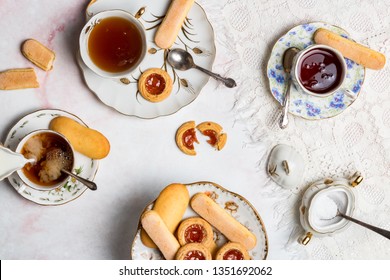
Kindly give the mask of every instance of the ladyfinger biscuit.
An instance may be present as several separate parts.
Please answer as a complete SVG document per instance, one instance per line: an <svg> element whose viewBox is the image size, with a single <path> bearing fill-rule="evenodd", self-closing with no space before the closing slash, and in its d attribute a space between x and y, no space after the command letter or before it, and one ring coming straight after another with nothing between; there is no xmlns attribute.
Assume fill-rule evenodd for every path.
<svg viewBox="0 0 390 280"><path fill-rule="evenodd" d="M195 212L199 214L203 218L222 233L228 239L233 242L241 243L248 251L252 249L256 246L257 240L255 235L249 231L249 230L230 215L221 207L205 194L203 193L196 193L192 198L190 202L191 206Z"/></svg>
<svg viewBox="0 0 390 280"><path fill-rule="evenodd" d="M382 69L385 65L386 61L386 57L382 54L367 47L352 41L341 36L326 29L320 28L314 33L314 39L315 43L320 44L327 45L336 49L341 52L343 56L350 59L363 66L368 68L377 70Z"/></svg>
<svg viewBox="0 0 390 280"><path fill-rule="evenodd" d="M167 227L157 212L153 210L145 211L141 218L141 222L142 226L157 246L158 248L164 256L166 260L173 260L180 246L179 242L177 240Z"/></svg>
<svg viewBox="0 0 390 280"><path fill-rule="evenodd" d="M159 28L156 33L155 38L155 42L158 47L165 49L167 49L171 47L175 41L185 19L195 0L172 0L166 15L163 20Z"/></svg>
<svg viewBox="0 0 390 280"><path fill-rule="evenodd" d="M52 120L49 125L50 129L62 134L67 138L72 145L75 150L81 153L90 158L95 159L101 159L107 156L110 150L110 143L104 135L97 131L84 126L74 120L67 117L61 116L62 117L57 117Z"/></svg>
<svg viewBox="0 0 390 280"><path fill-rule="evenodd" d="M33 39L28 39L23 43L22 48L22 52L25 57L33 63L42 69L46 71L50 71L53 67L53 63L55 59L55 53L37 41Z"/></svg>
<svg viewBox="0 0 390 280"><path fill-rule="evenodd" d="M190 196L186 186L182 184L178 184L174 183L169 185L163 189L160 193L153 206L153 210L157 212L166 225L170 232L173 234L178 226L186 210L189 203ZM156 248L156 244L152 240L145 231L141 230L141 240L144 245L151 248Z"/></svg>
<svg viewBox="0 0 390 280"><path fill-rule="evenodd" d="M0 90L10 90L30 88L38 88L39 84L37 80L36 74L33 68L21 68L19 69L12 69L0 72Z"/></svg>

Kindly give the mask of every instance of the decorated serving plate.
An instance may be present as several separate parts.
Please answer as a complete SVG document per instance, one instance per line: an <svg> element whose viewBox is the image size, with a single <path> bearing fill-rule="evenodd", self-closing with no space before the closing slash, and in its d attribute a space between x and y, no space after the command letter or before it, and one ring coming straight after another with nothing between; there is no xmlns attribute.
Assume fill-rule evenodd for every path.
<svg viewBox="0 0 390 280"><path fill-rule="evenodd" d="M41 205L60 205L71 201L81 196L88 188L74 179L70 178L64 185L53 190L41 191L25 185L16 172L8 177L10 183L21 196L31 201ZM56 117L61 116L65 116L75 120L85 125L86 125L81 119L74 115L65 111L53 109L54 110L40 110L29 114L18 121L10 130L3 145L14 151L21 139L29 133L38 129L47 129L51 120ZM98 167L98 160L94 160L83 155L76 151L74 151L74 173L82 177L92 181L97 173Z"/></svg>
<svg viewBox="0 0 390 280"><path fill-rule="evenodd" d="M289 112L294 115L311 120L315 120L329 118L333 117L341 113L351 105L355 101L359 94L365 78L365 68L357 63L345 58L347 69L346 78L341 88L331 95L327 97L319 97L307 94L292 83L290 93L290 101ZM314 32L319 28L324 28L332 31L346 38L349 38L348 33L340 27L320 22L315 22L296 26L289 31L278 40L273 47L267 67L267 73L270 89L273 96L281 105L282 103L287 86L287 81L285 72L282 63L284 52L290 47L295 47L302 49L314 44L313 37Z"/></svg>
<svg viewBox="0 0 390 280"><path fill-rule="evenodd" d="M231 192L220 186L211 182L196 182L198 183L186 184L188 190L191 198L195 194L201 192L207 193L214 201L227 211L238 221L249 229L253 233L256 235L257 241L256 247L248 252L253 260L263 260L267 258L268 250L268 238L264 224L260 216L252 205L243 197L235 193ZM131 247L131 256L133 260L159 260L164 259L159 250L147 247L143 245L140 235L141 231L141 223L139 222L137 232ZM214 228L214 240L219 248L220 247L227 242L226 238ZM189 206L184 214L183 219L191 217L198 216ZM144 211L152 209L154 202L151 202L144 210Z"/></svg>
<svg viewBox="0 0 390 280"><path fill-rule="evenodd" d="M208 81L210 77L193 69L185 71L174 70L166 61L167 50L158 48L154 43L154 36L170 4L170 0L142 0L138 1L118 0L92 0L86 10L87 21L97 13L112 9L118 9L126 11L138 18L146 29L147 49L147 54L137 70L130 75L118 79L102 78L89 69L78 54L78 63L82 71L87 85L103 103L126 115L149 119L172 114L194 101ZM193 56L196 64L211 71L215 56L214 32L202 7L195 2L189 13L173 47L185 49ZM173 88L169 97L163 101L153 104L142 97L138 90L137 83L141 74L149 68L160 68L168 72L173 81Z"/></svg>

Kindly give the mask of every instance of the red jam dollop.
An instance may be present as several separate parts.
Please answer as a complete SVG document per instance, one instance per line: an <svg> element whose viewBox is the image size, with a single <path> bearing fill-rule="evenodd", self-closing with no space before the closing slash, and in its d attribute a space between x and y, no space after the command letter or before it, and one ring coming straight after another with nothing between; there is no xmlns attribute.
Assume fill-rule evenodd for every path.
<svg viewBox="0 0 390 280"><path fill-rule="evenodd" d="M184 260L205 260L205 256L204 255L201 251L195 250L191 251L189 251L184 258Z"/></svg>
<svg viewBox="0 0 390 280"><path fill-rule="evenodd" d="M228 250L223 256L223 259L226 260L244 260L244 258L243 253L236 249L230 249L232 250Z"/></svg>
<svg viewBox="0 0 390 280"><path fill-rule="evenodd" d="M191 225L187 228L186 229L184 235L185 233L185 241L188 243L201 243L206 235L206 233L203 227L204 226L202 226L198 224L194 224L192 225Z"/></svg>
<svg viewBox="0 0 390 280"><path fill-rule="evenodd" d="M195 133L195 129L191 128L184 132L182 138L184 146L188 148L189 149L193 150L194 148L193 142L197 142L196 134Z"/></svg>
<svg viewBox="0 0 390 280"><path fill-rule="evenodd" d="M217 133L213 130L204 130L202 134L209 137L209 140L207 140L208 143L213 146L217 143Z"/></svg>
<svg viewBox="0 0 390 280"><path fill-rule="evenodd" d="M162 93L164 91L166 84L165 80L161 75L154 73L147 77L145 82L146 88L149 93L154 95L158 95Z"/></svg>

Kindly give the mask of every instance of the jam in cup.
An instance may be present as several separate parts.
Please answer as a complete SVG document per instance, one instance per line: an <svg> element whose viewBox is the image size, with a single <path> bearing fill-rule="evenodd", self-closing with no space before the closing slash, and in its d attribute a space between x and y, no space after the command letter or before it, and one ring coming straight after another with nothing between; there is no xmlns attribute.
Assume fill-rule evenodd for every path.
<svg viewBox="0 0 390 280"><path fill-rule="evenodd" d="M344 59L341 53L335 49L325 45L313 45L299 52L293 59L292 74L292 80L301 90L308 94L319 97L325 97L330 95L339 90L345 80L347 67Z"/></svg>

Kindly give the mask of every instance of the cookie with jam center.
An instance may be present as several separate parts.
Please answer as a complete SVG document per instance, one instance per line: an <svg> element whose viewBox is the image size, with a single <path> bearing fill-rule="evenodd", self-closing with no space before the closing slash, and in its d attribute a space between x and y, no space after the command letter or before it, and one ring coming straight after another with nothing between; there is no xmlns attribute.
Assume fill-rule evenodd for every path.
<svg viewBox="0 0 390 280"><path fill-rule="evenodd" d="M151 68L144 72L140 77L138 81L138 89L142 96L147 100L151 102L160 102L168 98L172 90L173 84L172 80L168 73L162 69L156 68Z"/></svg>

